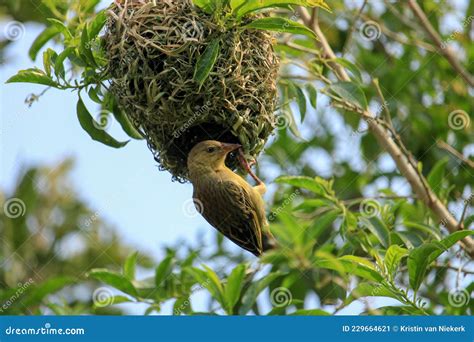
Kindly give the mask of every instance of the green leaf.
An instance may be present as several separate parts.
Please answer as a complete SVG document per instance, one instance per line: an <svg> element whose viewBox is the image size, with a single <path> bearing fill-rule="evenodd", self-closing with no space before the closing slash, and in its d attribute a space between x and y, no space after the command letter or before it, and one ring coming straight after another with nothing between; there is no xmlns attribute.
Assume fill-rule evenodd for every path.
<svg viewBox="0 0 474 342"><path fill-rule="evenodd" d="M390 232L386 225L385 224L380 218L375 216L369 219L362 217L360 217L362 224L366 226L371 232L371 233L375 235L383 247L387 248L391 245L390 240Z"/></svg>
<svg viewBox="0 0 474 342"><path fill-rule="evenodd" d="M242 27L248 29L253 29L273 31L282 33L283 32L288 33L305 35L316 40L317 38L316 34L310 29L304 25L300 23L284 18L277 17L267 17L265 18L257 19Z"/></svg>
<svg viewBox="0 0 474 342"><path fill-rule="evenodd" d="M60 32L58 28L54 26L49 26L51 27L48 27L39 34L32 44L28 52L29 56L33 61L36 60L37 55L40 50L43 46Z"/></svg>
<svg viewBox="0 0 474 342"><path fill-rule="evenodd" d="M54 67L55 71L57 77L60 78L64 79L65 77L65 72L64 63L65 59L72 55L74 52L74 48L70 47L69 47L60 53L56 59Z"/></svg>
<svg viewBox="0 0 474 342"><path fill-rule="evenodd" d="M432 242L424 244L412 250L409 255L407 264L409 274L410 286L416 291L418 290L426 274L429 265L444 252L451 247L457 242L470 235L474 235L474 231L459 231L454 233L453 233L444 239L438 242Z"/></svg>
<svg viewBox="0 0 474 342"><path fill-rule="evenodd" d="M84 60L84 62L85 62L93 66L97 66L96 62L91 49L91 40L89 36L87 27L84 27L81 36L80 50L80 54Z"/></svg>
<svg viewBox="0 0 474 342"><path fill-rule="evenodd" d="M51 77L52 66L55 62L57 57L58 57L57 53L53 50L51 49L47 49L43 54L43 63L44 69L48 77Z"/></svg>
<svg viewBox="0 0 474 342"><path fill-rule="evenodd" d="M404 248L397 245L391 245L388 249L385 255L384 259L384 263L390 278L392 281L395 276L396 272L401 261L404 257L408 255L408 250Z"/></svg>
<svg viewBox="0 0 474 342"><path fill-rule="evenodd" d="M77 115L81 126L89 135L93 140L98 141L106 145L116 148L120 148L126 145L130 141L120 142L116 140L103 130L96 128L101 126L97 123L96 123L80 98L77 104Z"/></svg>
<svg viewBox="0 0 474 342"><path fill-rule="evenodd" d="M307 110L306 99L305 95L303 91L299 86L299 85L293 82L290 82L289 84L296 96L296 100L299 108L300 114L301 122L303 122L306 115Z"/></svg>
<svg viewBox="0 0 474 342"><path fill-rule="evenodd" d="M331 210L325 213L316 219L313 223L306 231L306 240L311 241L317 240L327 230L332 227L332 224L341 214L340 210Z"/></svg>
<svg viewBox="0 0 474 342"><path fill-rule="evenodd" d="M113 287L114 288L121 291L134 297L138 295L137 291L131 281L124 276L120 274L110 271L106 269L92 269L88 274L89 277L93 278Z"/></svg>
<svg viewBox="0 0 474 342"><path fill-rule="evenodd" d="M328 86L329 91L340 98L347 101L357 105L364 110L367 108L367 101L364 93L361 87L351 82L338 82Z"/></svg>
<svg viewBox="0 0 474 342"><path fill-rule="evenodd" d="M405 227L423 232L432 236L437 240L441 240L442 238L440 230L436 227L421 223L409 221L404 221L403 224Z"/></svg>
<svg viewBox="0 0 474 342"><path fill-rule="evenodd" d="M35 68L30 68L32 69L20 70L18 73L7 80L6 83L31 83L44 85L53 87L58 88L59 84L50 77L45 74L42 70Z"/></svg>
<svg viewBox="0 0 474 342"><path fill-rule="evenodd" d="M289 5L293 5L311 7L320 7L329 10L329 6L322 0L265 0L261 1L247 0L231 0L231 7L233 10L234 15L238 18L240 18L247 14L260 10L271 7L277 7Z"/></svg>
<svg viewBox="0 0 474 342"><path fill-rule="evenodd" d="M239 300L243 284L243 281L245 277L246 266L243 263L235 267L227 279L227 283L224 290L224 296L226 301L228 314L233 314L234 307L238 300Z"/></svg>
<svg viewBox="0 0 474 342"><path fill-rule="evenodd" d="M346 273L355 275L370 281L379 282L383 281L383 276L376 271L375 266L371 262L366 259L359 257L350 255L346 255L337 259L340 263L335 264L334 260L330 260L323 258L317 260L314 264L315 266L335 270L340 272L341 265L343 266Z"/></svg>
<svg viewBox="0 0 474 342"><path fill-rule="evenodd" d="M207 46L203 54L198 59L194 73L193 79L199 83L200 88L209 75L214 66L214 65L217 60L219 54L220 48L220 39L216 38Z"/></svg>
<svg viewBox="0 0 474 342"><path fill-rule="evenodd" d="M207 272L195 267L187 268L187 272L198 282L200 286L206 288L213 297L225 308L225 303L222 284L215 273L207 267Z"/></svg>
<svg viewBox="0 0 474 342"><path fill-rule="evenodd" d="M209 14L213 14L217 6L216 5L216 0L193 0L193 3L198 7L205 12Z"/></svg>
<svg viewBox="0 0 474 342"><path fill-rule="evenodd" d="M282 273L276 272L268 275L252 283L246 291L243 296L242 300L242 304L239 310L239 315L244 315L248 313L252 308L255 303L258 296L262 291L270 285L273 281L282 276Z"/></svg>
<svg viewBox="0 0 474 342"><path fill-rule="evenodd" d="M103 303L99 303L95 304L94 302L94 307L97 308L101 308L105 306L118 305L116 304L127 303L132 302L132 300L128 297L120 295L115 295L117 296L113 296L106 298Z"/></svg>
<svg viewBox="0 0 474 342"><path fill-rule="evenodd" d="M93 21L89 24L89 31L88 29L90 39L95 39L102 29L106 23L107 19L107 17L106 10L101 10L103 11L98 12L95 17Z"/></svg>
<svg viewBox="0 0 474 342"><path fill-rule="evenodd" d="M359 84L362 84L363 80L362 79L362 75L360 69L354 64L348 60L343 58L336 58L333 60L347 69L352 73L356 80Z"/></svg>
<svg viewBox="0 0 474 342"><path fill-rule="evenodd" d="M349 296L344 300L344 305L346 306L350 304L354 301L364 297L374 296L377 297L385 297L392 298L398 300L399 298L392 292L388 288L383 285L367 283L360 283L357 287L353 289Z"/></svg>
<svg viewBox="0 0 474 342"><path fill-rule="evenodd" d="M168 255L157 267L155 273L155 286L160 287L166 278L168 278L172 271L173 261L173 257L172 255Z"/></svg>
<svg viewBox="0 0 474 342"><path fill-rule="evenodd" d="M72 39L73 37L71 33L65 24L59 20L54 18L48 18L47 20L52 26L56 28L58 32L62 33L65 39L68 40Z"/></svg>
<svg viewBox="0 0 474 342"><path fill-rule="evenodd" d="M123 271L124 276L128 278L129 280L133 280L135 278L136 266L138 254L138 252L134 252L129 255L125 261Z"/></svg>
<svg viewBox="0 0 474 342"><path fill-rule="evenodd" d="M431 189L439 196L440 193L442 189L442 182L445 175L446 167L447 164L449 159L446 157L437 162L434 166L429 173L427 177L427 181Z"/></svg>
<svg viewBox="0 0 474 342"><path fill-rule="evenodd" d="M464 225L466 229L469 229L471 224L474 222L474 215L471 215L467 217L464 221Z"/></svg>
<svg viewBox="0 0 474 342"><path fill-rule="evenodd" d="M24 299L22 299L21 304L25 307L35 306L40 303L47 296L55 293L67 286L77 283L76 279L69 277L64 277L60 276L60 277L51 278L41 283L32 285L26 289L26 293Z"/></svg>
<svg viewBox="0 0 474 342"><path fill-rule="evenodd" d="M316 194L323 196L327 194L325 187L321 183L321 179L317 177L313 178L305 176L279 176L275 181L275 183L283 183L291 185L300 188L306 189Z"/></svg>
<svg viewBox="0 0 474 342"><path fill-rule="evenodd" d="M125 111L121 110L119 106L117 105L116 101L114 101L113 108L113 114L115 119L117 120L124 131L130 138L138 140L143 140L144 138L140 133L140 132L136 130L132 123L129 119Z"/></svg>
<svg viewBox="0 0 474 342"><path fill-rule="evenodd" d="M311 105L315 110L317 107L317 92L315 88L312 84L307 84L306 87L309 97L309 100Z"/></svg>
<svg viewBox="0 0 474 342"><path fill-rule="evenodd" d="M177 298L173 306L173 315L189 314L193 311L192 309L191 302L189 296L182 296Z"/></svg>

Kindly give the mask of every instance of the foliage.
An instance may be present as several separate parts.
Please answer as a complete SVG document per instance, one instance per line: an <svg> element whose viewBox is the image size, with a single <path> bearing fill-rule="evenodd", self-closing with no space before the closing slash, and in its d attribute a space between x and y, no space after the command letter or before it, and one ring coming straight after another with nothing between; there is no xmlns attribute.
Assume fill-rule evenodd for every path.
<svg viewBox="0 0 474 342"><path fill-rule="evenodd" d="M131 248L121 241L114 229L101 220L100 213L91 209L78 197L76 192L69 184L68 175L73 164L71 160L67 160L52 168L42 167L25 169L19 177L15 189L10 193L0 192L0 203L4 210L0 211L0 234L1 238L0 259L0 314L26 314L55 313L66 314L91 312L92 297L85 301L81 300L80 289L92 292L99 283L88 281L84 275L90 267L115 267L125 262L127 254L131 252ZM145 254L141 254L140 266L150 266L150 258ZM105 313L121 312L116 310L104 310ZM61 298L67 298L63 304Z"/></svg>
<svg viewBox="0 0 474 342"><path fill-rule="evenodd" d="M364 304L364 314L473 314L471 258L459 247L458 242L472 235L472 159L466 157L473 145L471 89L431 43L405 5L367 3L364 9L348 8L343 1L331 1L331 11L317 11L319 27L338 56L332 59L315 40L313 30L293 5L325 5L319 1L261 1L276 14L247 24L257 29L288 28L278 38L276 48L284 65L279 78L280 105L277 137L267 148L262 170L263 178L273 179L275 175L299 175L278 177L271 202L270 227L282 247L264 255L257 265L249 264L250 255L234 252L219 236L211 250L179 245L166 248L164 257L153 270L153 276L139 280L134 270L138 255L131 253L122 266L95 265L87 276L119 291L120 295L106 301L108 305L128 302L147 304L146 314L165 312L166 305L173 304L173 314L337 314L356 301ZM101 11L94 18L78 11L77 21L50 20L50 26L29 52L33 58L45 44L44 37L56 32L65 48L61 54L45 49L45 68L20 72L10 81L29 81L59 88L80 90L113 112L112 102L99 86L107 79L99 70L104 61L96 41L103 23ZM414 164L420 177L465 229L449 234L444 217L437 217L410 188L410 184L367 128L374 121L386 126L397 143L404 142L410 165ZM474 8L472 0L463 12L449 4L424 0L423 6L436 30L443 32L446 45L456 41L460 57L472 75L474 48L468 37L468 15ZM255 1L195 1L197 5L212 14L223 14L223 23L236 23L251 10ZM440 23L453 13L462 18L455 38L444 32ZM206 63L196 63L196 79L201 82L212 68L214 52L210 49ZM72 71L81 70L77 82L65 77L65 59L72 63ZM209 302L207 310L197 309L197 299L204 293ZM342 67L348 74L348 80L338 79ZM363 117L369 108L377 117ZM367 26L376 31L374 36L367 33Z"/></svg>

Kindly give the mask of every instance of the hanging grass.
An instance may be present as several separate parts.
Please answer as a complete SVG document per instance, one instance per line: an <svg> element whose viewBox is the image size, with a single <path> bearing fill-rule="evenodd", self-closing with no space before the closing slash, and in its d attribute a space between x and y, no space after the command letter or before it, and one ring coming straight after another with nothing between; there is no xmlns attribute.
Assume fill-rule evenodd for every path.
<svg viewBox="0 0 474 342"><path fill-rule="evenodd" d="M272 45L273 38L268 32L238 28L227 28L215 17L194 6L191 0L137 1L123 0L114 3L108 12L109 17L104 42L108 62L107 70L111 77L111 90L136 127L145 135L149 146L162 170L168 170L176 180L187 181L186 159L188 152L198 142L211 139L242 144L246 153L254 158L261 152L274 127L274 113L276 101L276 79L279 63ZM232 158L227 162L233 167L237 166L237 161Z"/></svg>

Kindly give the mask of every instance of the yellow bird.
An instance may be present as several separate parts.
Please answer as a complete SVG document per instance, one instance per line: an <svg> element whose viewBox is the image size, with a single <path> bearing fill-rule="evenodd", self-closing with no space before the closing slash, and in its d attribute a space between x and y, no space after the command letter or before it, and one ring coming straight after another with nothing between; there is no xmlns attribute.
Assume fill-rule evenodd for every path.
<svg viewBox="0 0 474 342"><path fill-rule="evenodd" d="M265 206L262 197L266 190L265 184L252 174L246 162L240 149L242 145L225 143L211 140L207 140L199 143L193 147L188 156L187 164L189 173L189 177L194 189L193 196L195 207L210 224L232 241L239 246L259 257L263 252L274 247L275 240L269 231L265 213ZM240 160L259 185L253 187L243 178L235 173L225 165L226 156L231 152L237 150L241 153Z"/></svg>

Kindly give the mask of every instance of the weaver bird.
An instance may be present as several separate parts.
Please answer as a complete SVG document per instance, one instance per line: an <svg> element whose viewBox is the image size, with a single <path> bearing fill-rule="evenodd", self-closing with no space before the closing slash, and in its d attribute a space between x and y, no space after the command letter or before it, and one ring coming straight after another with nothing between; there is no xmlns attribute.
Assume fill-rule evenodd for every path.
<svg viewBox="0 0 474 342"><path fill-rule="evenodd" d="M265 213L265 206L262 197L266 190L265 184L252 174L248 165L243 157L239 144L222 143L217 141L209 140L198 143L193 147L188 156L187 164L189 173L189 177L194 189L193 196L195 207L211 225L240 247L249 251L258 257L265 251L274 247L274 238L269 231ZM253 187L243 178L235 173L225 165L225 160L228 154L238 149L241 154L239 160L259 184Z"/></svg>

